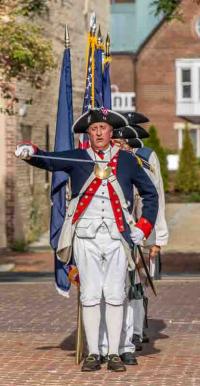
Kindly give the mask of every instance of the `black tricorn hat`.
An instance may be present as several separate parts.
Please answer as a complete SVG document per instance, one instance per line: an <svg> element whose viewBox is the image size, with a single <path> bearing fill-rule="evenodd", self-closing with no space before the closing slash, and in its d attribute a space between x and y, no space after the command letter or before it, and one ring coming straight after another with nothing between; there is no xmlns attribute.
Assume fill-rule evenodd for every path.
<svg viewBox="0 0 200 386"><path fill-rule="evenodd" d="M124 127L122 127L119 129L115 129L113 132L113 139L119 138L124 139L128 139L133 138L131 139L138 138L148 138L149 136L148 132L142 127L138 125L132 125L134 126L128 125Z"/></svg>
<svg viewBox="0 0 200 386"><path fill-rule="evenodd" d="M144 145L141 139L139 138L128 138L130 139L126 139L126 143L132 148L142 148Z"/></svg>
<svg viewBox="0 0 200 386"><path fill-rule="evenodd" d="M128 124L132 126L143 123L149 122L149 119L144 115L140 113L136 112L126 112L128 113L123 113L123 114L128 121Z"/></svg>
<svg viewBox="0 0 200 386"><path fill-rule="evenodd" d="M74 123L72 127L72 130L76 133L85 133L90 125L97 122L103 122L107 123L113 127L113 129L117 129L123 126L124 126L128 125L128 121L124 116L117 112L104 108L92 108L80 116Z"/></svg>
<svg viewBox="0 0 200 386"><path fill-rule="evenodd" d="M149 136L149 134L142 126L138 125L133 125L133 126L129 124L127 127L130 128L134 129L137 133L138 134L138 138L142 139L150 137Z"/></svg>

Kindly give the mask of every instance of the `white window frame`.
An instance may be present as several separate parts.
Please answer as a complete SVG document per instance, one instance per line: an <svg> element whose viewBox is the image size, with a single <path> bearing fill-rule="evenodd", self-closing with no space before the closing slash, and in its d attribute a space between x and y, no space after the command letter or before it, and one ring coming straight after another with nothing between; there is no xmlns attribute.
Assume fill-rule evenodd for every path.
<svg viewBox="0 0 200 386"><path fill-rule="evenodd" d="M183 146L183 139L185 127L182 123L177 123L176 125L175 123L175 128L178 132L178 150L181 150ZM200 125L192 125L192 123L189 127L189 130L192 129L197 131L197 135L196 152L196 157L200 158Z"/></svg>
<svg viewBox="0 0 200 386"><path fill-rule="evenodd" d="M177 66L176 81L177 90L177 94L178 102L189 102L193 100L194 92L193 87L194 89L193 78L193 71L192 66L191 66L186 63L187 64L182 64L181 66ZM190 70L191 72L191 97L189 98L184 98L183 95L183 84L186 84L182 82L182 70Z"/></svg>
<svg viewBox="0 0 200 386"><path fill-rule="evenodd" d="M187 101L191 100L193 95L192 78L192 68L190 67L184 67L186 68L181 68L181 87L180 85L181 89L181 100L186 101ZM186 71L184 70L189 71L190 71L190 81L183 81L183 71ZM184 97L184 86L190 86L191 96L189 97Z"/></svg>

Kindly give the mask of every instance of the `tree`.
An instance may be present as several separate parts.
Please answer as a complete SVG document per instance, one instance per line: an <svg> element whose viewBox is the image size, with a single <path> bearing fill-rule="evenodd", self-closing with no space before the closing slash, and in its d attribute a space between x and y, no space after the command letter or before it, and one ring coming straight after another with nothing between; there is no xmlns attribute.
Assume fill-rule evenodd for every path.
<svg viewBox="0 0 200 386"><path fill-rule="evenodd" d="M14 78L19 80L23 79L31 82L34 86L38 87L42 84L43 74L48 70L52 69L55 66L52 48L50 42L44 38L42 29L34 22L34 15L37 14L41 15L47 8L47 0L0 0L0 45L1 49L0 56L0 71L1 75L0 86L4 93L10 92L10 81Z"/></svg>
<svg viewBox="0 0 200 386"><path fill-rule="evenodd" d="M155 152L158 157L160 163L162 178L163 176L163 181L165 192L168 188L168 177L167 160L165 151L161 145L157 133L155 126L151 125L149 129L149 138L145 140L144 141L145 146L152 148Z"/></svg>
<svg viewBox="0 0 200 386"><path fill-rule="evenodd" d="M177 190L184 193L196 192L200 191L199 172L199 167L195 155L192 142L190 137L188 129L186 125L184 136L183 147L180 153L179 168L176 176L175 185L176 190Z"/></svg>
<svg viewBox="0 0 200 386"><path fill-rule="evenodd" d="M182 14L180 9L178 6L181 2L181 0L153 0L152 3L152 7L153 7L155 11L155 15L158 15L163 13L169 21L170 20L176 18L180 19L182 18ZM200 4L200 0L191 0L195 3L199 5Z"/></svg>

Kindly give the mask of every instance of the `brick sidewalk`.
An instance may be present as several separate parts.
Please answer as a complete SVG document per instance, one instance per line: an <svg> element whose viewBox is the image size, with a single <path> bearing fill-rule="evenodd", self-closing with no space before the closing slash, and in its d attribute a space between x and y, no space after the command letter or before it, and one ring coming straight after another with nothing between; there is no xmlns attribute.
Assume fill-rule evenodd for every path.
<svg viewBox="0 0 200 386"><path fill-rule="evenodd" d="M14 266L13 272L53 272L54 270L54 264L53 253L51 249L48 250L40 252L33 252L29 251L23 252L18 252L10 251L4 252L0 254L0 264L7 264L11 263L15 265Z"/></svg>
<svg viewBox="0 0 200 386"><path fill-rule="evenodd" d="M200 306L199 302L200 280L162 281L156 284L159 295L157 299L152 297L150 303L150 323L149 334L152 342L144 345L144 349L138 359L139 366L129 366L126 373L111 373L107 371L104 365L101 371L91 374L81 373L79 366L74 366L74 335L76 327L76 292L74 288L70 300L57 295L52 282L44 283L0 284L0 302L1 306L0 325L0 386L23 386L27 385L36 386L62 386L66 385L109 386L115 385L122 386L174 386L179 385L190 386L198 386L200 382ZM194 306L192 299L196 301Z"/></svg>
<svg viewBox="0 0 200 386"><path fill-rule="evenodd" d="M30 251L22 253L10 251L5 252L0 254L0 264L14 264L13 272L39 272L43 273L48 272L54 272L54 264L53 253L51 249L43 251ZM162 271L164 274L177 273L185 273L200 274L200 253L171 253L167 252L162 254Z"/></svg>

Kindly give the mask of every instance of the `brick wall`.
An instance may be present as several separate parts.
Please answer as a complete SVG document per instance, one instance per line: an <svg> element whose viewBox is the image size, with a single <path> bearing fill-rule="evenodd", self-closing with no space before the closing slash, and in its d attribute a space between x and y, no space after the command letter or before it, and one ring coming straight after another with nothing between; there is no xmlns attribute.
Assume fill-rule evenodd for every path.
<svg viewBox="0 0 200 386"><path fill-rule="evenodd" d="M170 23L164 22L153 35L140 51L134 63L136 67L131 68L132 55L115 55L112 64L112 82L119 86L120 91L136 91L136 110L142 112L148 116L153 124L155 124L158 129L162 144L171 149L177 149L178 145L178 135L174 128L174 123L181 122L185 120L176 116L176 82L175 63L178 58L200 58L200 38L196 35L194 26L196 18L200 16L200 6L189 0L183 0L181 3L184 16L184 22L174 20ZM131 80L134 79L134 86Z"/></svg>
<svg viewBox="0 0 200 386"><path fill-rule="evenodd" d="M6 214L5 209L6 211L5 204L5 190L6 170L6 145L5 141L6 137L5 132L6 132L5 123L5 116L4 114L0 114L1 139L0 142L0 214L1 212L0 219L0 248L4 248L6 245L6 231L5 227L6 219ZM1 107L3 110L3 101L1 98Z"/></svg>
<svg viewBox="0 0 200 386"><path fill-rule="evenodd" d="M135 69L134 56L130 55L121 55L113 54L112 56L111 69L111 84L113 85L117 85L119 89L119 91L124 92L132 91L134 90L135 78Z"/></svg>
<svg viewBox="0 0 200 386"><path fill-rule="evenodd" d="M70 34L73 78L74 102L74 119L81 113L84 88L85 84L85 68L86 38L86 17L84 13L88 14L89 19L91 10L95 10L97 17L97 23L101 24L102 33L105 35L108 29L109 5L109 1L104 1L103 8L101 2L94 0L89 2L81 0L75 2L71 0L57 1L51 3L49 15L42 19L38 19L38 23L43 26L47 37L53 42L55 57L58 63L58 67L46 77L47 86L41 90L33 90L30 85L22 82L17 85L17 95L20 101L18 106L22 105L24 100L31 98L33 99L32 105L27 107L27 115L23 117L15 116L6 118L7 173L6 190L6 222L7 240L10 245L16 239L31 239L48 228L49 224L50 203L49 196L49 189L46 183L46 176L45 171L31 168L23 162L14 158L13 153L17 142L23 140L26 133L31 138L32 142L37 144L40 148L45 148L45 136L46 126L49 125L50 135L50 149L53 149L55 130L55 126L60 68L63 49L64 25L68 24ZM88 3L88 9L85 8Z"/></svg>
<svg viewBox="0 0 200 386"><path fill-rule="evenodd" d="M183 119L176 117L176 80L175 63L177 58L198 58L200 55L200 40L195 33L194 28L195 19L200 15L200 7L189 0L183 0L182 6L184 17L184 22L182 23L176 20L170 23L164 23L149 41L143 49L138 57L137 66L137 82L136 86L137 104L138 109L147 114L159 130L159 134L163 143L166 146L173 149L177 149L177 133L174 129L174 122L183 122Z"/></svg>

